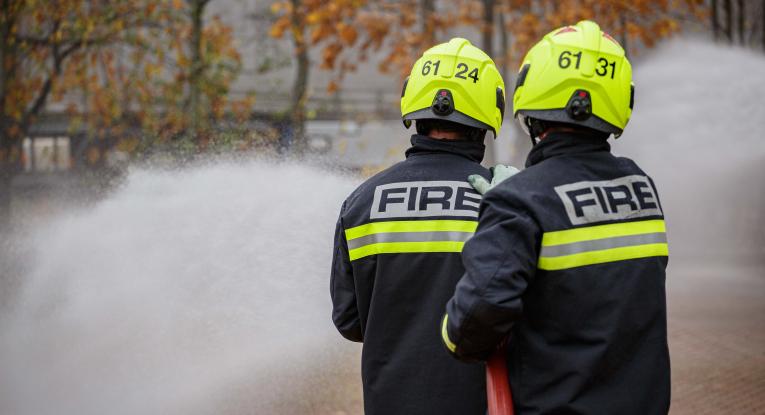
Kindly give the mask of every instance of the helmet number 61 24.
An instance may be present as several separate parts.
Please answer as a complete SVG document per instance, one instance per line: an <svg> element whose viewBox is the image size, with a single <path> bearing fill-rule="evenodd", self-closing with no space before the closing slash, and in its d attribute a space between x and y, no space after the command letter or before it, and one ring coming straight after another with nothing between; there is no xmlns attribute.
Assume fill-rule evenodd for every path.
<svg viewBox="0 0 765 415"><path fill-rule="evenodd" d="M467 64L463 63L459 63L457 66L458 71L455 75L456 78L465 79L469 78L473 80L473 83L475 83L479 80L478 75L478 68L473 68L471 71ZM440 64L440 59L434 62L429 60L423 63L421 71L422 75L425 76L432 74L437 76Z"/></svg>

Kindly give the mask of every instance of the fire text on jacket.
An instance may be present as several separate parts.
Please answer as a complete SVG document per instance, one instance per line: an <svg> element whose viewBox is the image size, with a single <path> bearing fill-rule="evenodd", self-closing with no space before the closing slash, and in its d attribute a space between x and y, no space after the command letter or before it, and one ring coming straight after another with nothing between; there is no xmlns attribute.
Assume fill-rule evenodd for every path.
<svg viewBox="0 0 765 415"><path fill-rule="evenodd" d="M455 181L415 181L384 184L376 187L373 202L370 213L370 219L387 218L452 216L467 217L477 217L479 204L481 199L479 194L465 182Z"/></svg>
<svg viewBox="0 0 765 415"><path fill-rule="evenodd" d="M554 188L560 198L573 225L650 216L662 216L662 210L655 189L647 176L637 175L631 175L607 181L584 181L558 186Z"/></svg>

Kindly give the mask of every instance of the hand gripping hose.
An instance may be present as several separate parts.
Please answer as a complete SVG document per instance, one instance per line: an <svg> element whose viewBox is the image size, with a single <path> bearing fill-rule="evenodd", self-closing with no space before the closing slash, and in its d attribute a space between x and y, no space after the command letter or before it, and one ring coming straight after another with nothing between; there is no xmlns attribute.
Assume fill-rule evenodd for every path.
<svg viewBox="0 0 765 415"><path fill-rule="evenodd" d="M506 351L504 347L501 347L494 352L487 362L486 367L486 379L488 412L489 415L514 415L512 397L508 378L508 374L506 360Z"/></svg>

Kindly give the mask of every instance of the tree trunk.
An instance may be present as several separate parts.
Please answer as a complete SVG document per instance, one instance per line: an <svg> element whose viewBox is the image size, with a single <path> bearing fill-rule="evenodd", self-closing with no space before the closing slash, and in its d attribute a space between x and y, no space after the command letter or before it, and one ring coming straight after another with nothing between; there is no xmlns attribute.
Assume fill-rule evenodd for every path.
<svg viewBox="0 0 765 415"><path fill-rule="evenodd" d="M10 226L11 220L12 180L21 170L21 165L20 160L21 148L18 137L11 137L8 130L8 124L7 119L4 114L0 113L0 214L0 234ZM4 97L0 95L0 100Z"/></svg>
<svg viewBox="0 0 765 415"><path fill-rule="evenodd" d="M762 45L764 52L765 50L765 0L763 0L761 9L762 17L761 26L762 24L761 30L762 28Z"/></svg>
<svg viewBox="0 0 765 415"><path fill-rule="evenodd" d="M727 40L731 43L733 43L733 21L732 4L732 0L724 0L724 6L726 18L726 26L725 28Z"/></svg>
<svg viewBox="0 0 765 415"><path fill-rule="evenodd" d="M482 0L483 6L482 44L482 48L490 57L494 58L494 49L493 45L494 35L494 24L495 0Z"/></svg>
<svg viewBox="0 0 765 415"><path fill-rule="evenodd" d="M5 233L10 227L11 223L12 205L11 207L12 197L12 179L17 173L17 169L15 169L14 163L12 163L7 160L0 161L0 234Z"/></svg>
<svg viewBox="0 0 765 415"><path fill-rule="evenodd" d="M744 0L738 0L738 22L739 40L741 45L745 45L745 4Z"/></svg>
<svg viewBox="0 0 765 415"><path fill-rule="evenodd" d="M14 171L14 161L12 157L12 138L9 134L9 121L6 115L5 101L8 83L12 75L6 68L5 61L13 59L12 47L8 41L13 23L9 10L8 0L0 2L0 37L0 232L4 232L10 224L11 214L11 201L12 195L11 182Z"/></svg>
<svg viewBox="0 0 765 415"><path fill-rule="evenodd" d="M432 47L435 42L435 28L432 20L432 16L435 12L435 0L421 0L420 7L422 27L423 27L423 39L425 43L425 49Z"/></svg>
<svg viewBox="0 0 765 415"><path fill-rule="evenodd" d="M621 29L621 45L625 52L625 56L629 57L628 40L627 22L624 9L619 17Z"/></svg>
<svg viewBox="0 0 765 415"><path fill-rule="evenodd" d="M307 93L309 72L309 53L305 36L305 26L301 0L291 0L292 6L291 22L297 65L291 100L291 136L287 140L287 146L292 147L293 152L298 155L302 155L306 150L307 144L305 134L305 126Z"/></svg>
<svg viewBox="0 0 765 415"><path fill-rule="evenodd" d="M508 99L510 96L508 92L512 93L512 84L509 76L510 72L510 58L509 37L507 27L506 29L505 14L501 9L498 14L498 28L500 37L500 41L501 57L502 55L500 72L505 83L506 101L513 101Z"/></svg>
<svg viewBox="0 0 765 415"><path fill-rule="evenodd" d="M194 140L198 142L203 120L207 119L208 115L202 110L201 101L202 87L201 83L204 70L204 63L202 53L202 40L204 25L203 17L205 8L209 0L191 0L191 9L192 31L190 40L191 58L191 63L189 85L189 109L188 113L191 118L191 131Z"/></svg>
<svg viewBox="0 0 765 415"><path fill-rule="evenodd" d="M719 25L718 6L717 0L711 0L711 6L710 4L711 12L710 14L711 18L711 26L714 40L719 40L719 35L720 29Z"/></svg>
<svg viewBox="0 0 765 415"><path fill-rule="evenodd" d="M494 60L494 18L495 0L482 0L483 8L483 20L481 29L482 35L482 50ZM486 149L485 153L484 162L488 165L494 165L496 162L496 146L495 139L487 139L485 142Z"/></svg>

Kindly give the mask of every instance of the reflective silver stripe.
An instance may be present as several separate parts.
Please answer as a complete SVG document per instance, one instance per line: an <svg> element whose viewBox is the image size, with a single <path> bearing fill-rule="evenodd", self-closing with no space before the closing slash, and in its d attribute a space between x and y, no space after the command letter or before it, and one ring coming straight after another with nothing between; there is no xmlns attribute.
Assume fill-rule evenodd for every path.
<svg viewBox="0 0 765 415"><path fill-rule="evenodd" d="M602 250L623 247L667 242L666 233L665 232L655 233L632 235L592 240L552 246L542 246L540 257L555 257L576 254L585 252Z"/></svg>
<svg viewBox="0 0 765 415"><path fill-rule="evenodd" d="M348 248L351 250L364 246L377 243L392 242L419 242L444 241L465 242L474 234L471 232L444 231L431 231L429 232L402 232L380 233L373 234L353 239L348 241Z"/></svg>

